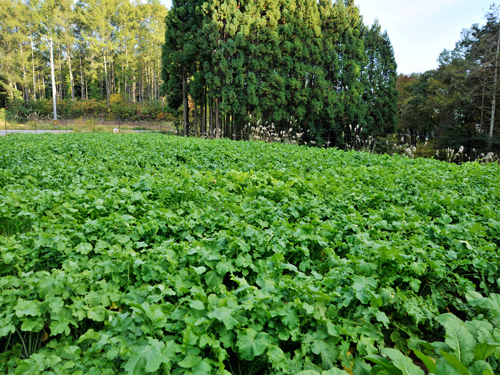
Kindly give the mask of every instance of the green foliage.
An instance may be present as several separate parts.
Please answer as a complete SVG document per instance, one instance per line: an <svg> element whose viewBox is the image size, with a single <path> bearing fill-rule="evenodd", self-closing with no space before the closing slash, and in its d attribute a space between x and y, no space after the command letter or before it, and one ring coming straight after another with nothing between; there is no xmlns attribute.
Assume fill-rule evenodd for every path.
<svg viewBox="0 0 500 375"><path fill-rule="evenodd" d="M367 80L367 87L372 88L365 90L363 97L368 106L365 124L367 130L371 132L388 133L396 131L398 123L398 111L397 107L398 97L398 92L396 88L397 78L397 65L394 56L394 52L387 33L381 31L381 27L377 20L367 32L365 39L365 47L367 51L368 63L363 70L363 78Z"/></svg>
<svg viewBox="0 0 500 375"><path fill-rule="evenodd" d="M492 111L498 101L498 70L500 66L500 56L496 54L499 44L498 33L500 26L499 8L494 3L486 14L486 21L485 25L475 24L468 29L464 29L459 40L453 50L445 50L438 56L439 68L422 73L398 76L399 103L398 103L399 119L398 133L412 136L412 143L416 144L418 137L423 144L428 136L435 137L436 148L442 149L447 147L457 149L463 145L472 159L476 158L476 151L486 154L490 151L500 150L500 125L498 113Z"/></svg>
<svg viewBox="0 0 500 375"><path fill-rule="evenodd" d="M471 163L457 165L426 159L416 159L256 142L211 141L154 134L128 135L98 133L32 136L14 135L0 138L0 223L14 223L13 229L0 235L0 373L201 374L377 374L422 374L416 363L417 358L436 374L489 374L498 371L500 335L500 256L498 251L500 232L500 166Z"/></svg>
<svg viewBox="0 0 500 375"><path fill-rule="evenodd" d="M397 99L394 55L387 33L381 34L379 26L367 33L358 8L351 2L340 1L276 0L265 2L225 0L221 1L191 1L175 1L166 19L165 43L162 50L164 93L170 95L169 105L176 108L187 101L185 85L197 107L208 107L208 112L201 115L210 121L210 129L220 129L223 135L238 134L248 123L255 125L259 120L287 130L291 128L309 130L308 137L322 139L334 133L340 133L351 125L370 123L370 130L384 131L395 128ZM191 122L185 113L184 122Z"/></svg>
<svg viewBox="0 0 500 375"><path fill-rule="evenodd" d="M58 100L57 105L58 116L61 118L72 119L84 117L96 118L95 117L126 120L162 120L168 117L171 118L178 115L169 107L162 108L160 103L142 105L129 103L119 94L113 94L111 98L110 110L108 111L106 101L90 100L78 100L74 102L70 99ZM8 101L6 110L3 112L8 119L22 119L35 118L39 119L52 118L53 112L53 105L52 100L46 99L40 99L36 101L26 101L20 100L12 101Z"/></svg>
<svg viewBox="0 0 500 375"><path fill-rule="evenodd" d="M0 0L0 65L2 69L0 76L0 108L5 107L8 99L24 101L26 109L32 107L29 102L52 98L53 88L59 100L106 100L106 110L110 110L108 100L112 94L126 94L131 107L151 105L161 106L159 98L160 72L160 50L165 32L164 19L168 11L158 0L150 0L143 2L108 0L42 0L38 1ZM55 75L55 87L52 87L50 60L47 43L49 38L53 40Z"/></svg>

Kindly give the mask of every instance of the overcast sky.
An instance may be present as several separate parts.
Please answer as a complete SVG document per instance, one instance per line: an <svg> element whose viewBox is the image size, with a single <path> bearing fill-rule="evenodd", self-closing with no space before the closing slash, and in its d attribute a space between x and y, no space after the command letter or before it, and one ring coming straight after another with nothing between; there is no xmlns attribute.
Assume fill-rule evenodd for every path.
<svg viewBox="0 0 500 375"><path fill-rule="evenodd" d="M438 64L436 60L443 49L453 49L463 28L468 28L475 23L484 24L484 13L489 9L490 1L486 0L355 0L363 15L365 23L371 25L377 17L383 30L387 30L394 49L399 73L408 74L414 72L422 72L437 68ZM171 0L159 0L169 8L171 7Z"/></svg>

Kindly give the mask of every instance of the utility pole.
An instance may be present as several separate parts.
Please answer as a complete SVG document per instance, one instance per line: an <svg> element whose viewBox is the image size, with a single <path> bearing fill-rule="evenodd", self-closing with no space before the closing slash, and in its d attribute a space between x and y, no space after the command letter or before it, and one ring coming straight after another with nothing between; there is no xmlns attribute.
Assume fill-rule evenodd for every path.
<svg viewBox="0 0 500 375"><path fill-rule="evenodd" d="M53 106L53 113L54 125L57 129L57 118L56 97L56 87L54 70L53 53L53 45L52 38L49 39L50 51L50 62L51 66L52 86Z"/></svg>

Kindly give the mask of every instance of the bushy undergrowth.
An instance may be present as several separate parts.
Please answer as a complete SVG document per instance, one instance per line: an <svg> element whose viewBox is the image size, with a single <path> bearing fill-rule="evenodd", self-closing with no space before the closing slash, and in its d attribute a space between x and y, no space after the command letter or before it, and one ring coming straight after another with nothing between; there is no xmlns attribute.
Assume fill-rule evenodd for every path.
<svg viewBox="0 0 500 375"><path fill-rule="evenodd" d="M60 118L73 119L82 117L116 119L126 120L169 121L177 117L177 112L167 107L162 107L161 102L154 103L146 103L143 105L136 103L128 103L123 96L116 94L110 98L110 109L108 110L106 101L93 99L87 100L77 100L74 102L69 99L57 100L57 113ZM27 102L20 99L8 101L4 114L9 119L48 119L53 117L53 101L48 99L31 100Z"/></svg>
<svg viewBox="0 0 500 375"><path fill-rule="evenodd" d="M10 136L0 139L0 223L8 223L8 229L0 232L0 373L31 374L301 374L424 374L418 364L437 374L498 374L500 335L500 166L474 163L455 165L436 161L259 142L213 141L160 135L71 134L63 136Z"/></svg>

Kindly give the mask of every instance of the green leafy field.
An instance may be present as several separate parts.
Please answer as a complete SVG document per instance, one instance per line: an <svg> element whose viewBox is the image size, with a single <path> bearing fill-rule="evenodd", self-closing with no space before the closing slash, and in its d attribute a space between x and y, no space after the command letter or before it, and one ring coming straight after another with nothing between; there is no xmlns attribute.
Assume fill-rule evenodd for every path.
<svg viewBox="0 0 500 375"><path fill-rule="evenodd" d="M412 159L275 144L189 139L159 135L71 134L62 136L8 136L0 140L0 373L31 374L298 374L303 375L370 374L424 374L423 367L436 374L491 374L500 372L500 166L472 163L459 166L426 159Z"/></svg>

